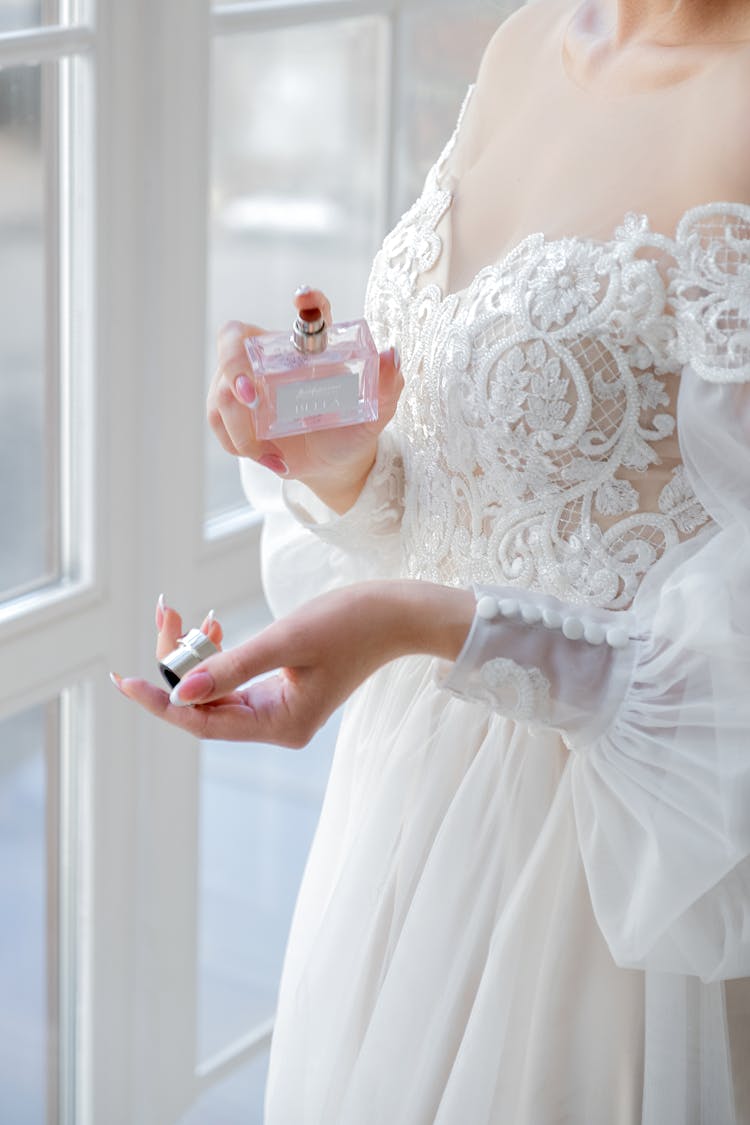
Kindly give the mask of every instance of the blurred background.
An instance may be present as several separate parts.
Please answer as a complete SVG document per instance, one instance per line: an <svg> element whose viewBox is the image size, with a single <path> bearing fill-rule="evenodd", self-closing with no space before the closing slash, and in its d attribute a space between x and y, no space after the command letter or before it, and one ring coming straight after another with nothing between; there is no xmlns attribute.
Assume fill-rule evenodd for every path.
<svg viewBox="0 0 750 1125"><path fill-rule="evenodd" d="M9 1125L173 1125L259 1125L276 992L293 904L324 792L337 719L302 753L226 744L200 746L127 709L104 681L108 667L153 675L153 602L160 591L189 615L215 606L234 644L269 621L258 569L259 520L241 493L237 465L210 436L202 411L217 326L230 317L281 328L290 316L292 290L306 282L329 293L337 320L360 317L370 262L385 233L419 193L425 174L448 138L486 41L515 4L483 0L261 0L209 5L203 0L0 0L0 1121Z"/></svg>

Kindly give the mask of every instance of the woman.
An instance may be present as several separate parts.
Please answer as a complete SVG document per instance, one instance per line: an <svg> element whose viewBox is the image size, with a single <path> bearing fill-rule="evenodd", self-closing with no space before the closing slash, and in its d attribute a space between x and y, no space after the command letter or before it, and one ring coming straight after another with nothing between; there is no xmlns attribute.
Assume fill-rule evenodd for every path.
<svg viewBox="0 0 750 1125"><path fill-rule="evenodd" d="M255 393L242 342L257 328L227 326L208 405L211 424L225 449L241 456L250 490L264 472L284 477L285 508L271 506L266 529L266 572L272 605L287 615L250 642L210 659L171 696L135 679L119 686L150 711L198 735L301 746L340 703L349 698L322 815L297 906L284 971L268 1083L267 1122L445 1124L750 1122L750 771L747 690L750 648L750 4L725 0L541 0L518 11L492 39L455 136L428 177L423 195L385 242L370 276L366 315L382 352L379 424L272 443L255 441L252 414ZM175 611L158 612L160 653L172 646L182 626ZM296 306L328 309L321 293L301 291ZM279 674L237 693L240 683L278 667Z"/></svg>

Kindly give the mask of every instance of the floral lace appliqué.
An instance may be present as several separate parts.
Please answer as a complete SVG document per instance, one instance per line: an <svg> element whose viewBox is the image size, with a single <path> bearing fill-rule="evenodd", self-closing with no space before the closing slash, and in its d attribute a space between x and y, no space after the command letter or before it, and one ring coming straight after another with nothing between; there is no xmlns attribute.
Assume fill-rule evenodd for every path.
<svg viewBox="0 0 750 1125"><path fill-rule="evenodd" d="M549 681L538 668L524 668L510 659L497 657L484 663L481 668L481 686L472 693L473 698L481 699L506 716L517 721L544 723L549 717L551 710Z"/></svg>
<svg viewBox="0 0 750 1125"><path fill-rule="evenodd" d="M676 431L677 391L682 367L689 361L715 377L732 378L732 365L750 364L750 335L736 332L742 309L747 309L750 265L737 265L741 242L746 256L750 218L744 221L744 242L733 230L728 251L713 250L711 239L721 225L715 214L721 206L698 209L681 226L681 237L671 239L651 231L645 216L628 215L609 242L569 237L548 242L540 233L526 237L496 264L482 269L463 291L445 296L436 284L421 284L442 253L437 226L450 208L453 198L440 184L445 153L428 179L422 198L386 240L375 262L367 293L367 314L379 344L398 343L406 383L394 424L399 435L406 482L401 565L409 576L450 584L493 583L540 590L574 603L625 609L631 603L645 572L681 538L695 534L708 520L682 465ZM715 357L729 349L729 374L716 376Z"/></svg>

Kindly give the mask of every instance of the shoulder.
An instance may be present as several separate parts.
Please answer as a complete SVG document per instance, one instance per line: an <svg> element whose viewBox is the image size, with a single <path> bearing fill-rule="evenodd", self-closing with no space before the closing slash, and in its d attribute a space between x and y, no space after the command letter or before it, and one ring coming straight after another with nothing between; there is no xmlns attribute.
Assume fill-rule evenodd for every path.
<svg viewBox="0 0 750 1125"><path fill-rule="evenodd" d="M499 27L488 43L481 60L472 96L465 141L467 151L480 151L486 138L492 134L499 114L510 111L517 115L522 113L527 91L534 89L538 72L547 65L545 58L560 40L562 22L569 18L574 6L573 0L530 0L515 9Z"/></svg>
<svg viewBox="0 0 750 1125"><path fill-rule="evenodd" d="M543 40L547 38L554 29L560 19L571 16L575 6L572 0L528 0L515 9L498 28L487 46L481 63L478 83L486 72L491 71L499 64L511 65L514 69L529 63Z"/></svg>

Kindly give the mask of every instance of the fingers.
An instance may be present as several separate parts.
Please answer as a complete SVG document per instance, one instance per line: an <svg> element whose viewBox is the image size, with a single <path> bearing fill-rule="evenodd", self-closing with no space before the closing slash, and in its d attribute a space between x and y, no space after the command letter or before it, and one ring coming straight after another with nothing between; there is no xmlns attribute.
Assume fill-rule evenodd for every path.
<svg viewBox="0 0 750 1125"><path fill-rule="evenodd" d="M257 397L252 380L252 369L245 346L247 340L264 332L258 326L238 321L230 321L222 326L217 337L218 366L211 383L207 397L207 415L209 424L219 442L226 451L236 456L258 457L259 444L256 440L251 408Z"/></svg>
<svg viewBox="0 0 750 1125"><path fill-rule="evenodd" d="M230 695L249 680L280 667L282 662L281 647L277 640L279 629L271 626L250 641L209 658L183 679L173 692L171 698L173 704L184 706L199 703L203 704Z"/></svg>
<svg viewBox="0 0 750 1125"><path fill-rule="evenodd" d="M158 632L156 650L157 660L161 660L176 648L179 637L183 635L183 629L181 616L177 611L167 606L164 601L164 595L160 595L156 612L156 620Z"/></svg>
<svg viewBox="0 0 750 1125"><path fill-rule="evenodd" d="M380 355L378 391L379 406L377 427L378 431L382 430L391 420L395 413L399 398L403 390L404 380L401 371L400 357L396 348L392 348Z"/></svg>
<svg viewBox="0 0 750 1125"><path fill-rule="evenodd" d="M252 386L252 373L249 360L246 353L241 360L234 363L229 371L220 369L214 379L208 393L206 406L208 422L217 439L225 450L233 455L257 459L261 455L262 445L256 438L253 412L251 407L239 397L237 382L242 381L242 386ZM232 374L242 362L242 373Z"/></svg>
<svg viewBox="0 0 750 1125"><path fill-rule="evenodd" d="M140 679L111 676L121 694L138 704L151 714L201 739L218 739L230 741L265 742L297 749L307 744L321 724L320 718L314 720L309 716L303 720L295 718L294 709L287 698L290 684L283 674L271 676L252 686L246 691L200 707L181 707L171 704L167 693Z"/></svg>
<svg viewBox="0 0 750 1125"><path fill-rule="evenodd" d="M264 333L264 329L254 325L234 320L226 323L219 329L217 337L217 357L220 370L238 373L247 368L247 357L245 349L245 340Z"/></svg>
<svg viewBox="0 0 750 1125"><path fill-rule="evenodd" d="M223 630L220 624L215 618L214 610L211 610L204 620L200 627L213 644L220 648L223 637Z"/></svg>
<svg viewBox="0 0 750 1125"><path fill-rule="evenodd" d="M158 631L156 650L157 660L161 661L176 648L179 640L184 634L182 619L178 612L166 604L162 593L157 603L155 618ZM205 618L200 628L216 646L220 648L223 637L223 631L212 610Z"/></svg>

